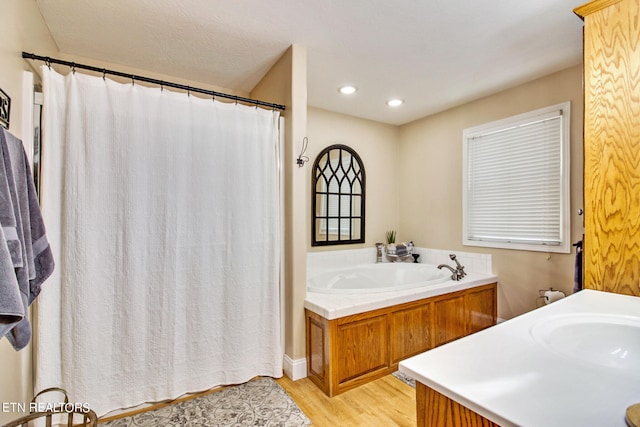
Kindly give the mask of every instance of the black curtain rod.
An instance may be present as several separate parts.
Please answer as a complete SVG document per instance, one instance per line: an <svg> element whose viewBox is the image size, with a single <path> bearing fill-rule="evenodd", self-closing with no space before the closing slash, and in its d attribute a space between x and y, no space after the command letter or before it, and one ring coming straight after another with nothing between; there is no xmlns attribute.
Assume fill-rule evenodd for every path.
<svg viewBox="0 0 640 427"><path fill-rule="evenodd" d="M180 89L189 92L194 92L209 95L213 97L219 97L234 100L237 102L243 102L275 109L282 110L286 109L285 105L276 104L213 91L165 81L137 75L76 63L53 58L40 56L30 53L22 52L22 58L27 59L44 61L49 66L53 63L68 66L74 69L83 69L101 73L104 75L108 74L140 81L158 85L162 87L170 87Z"/></svg>

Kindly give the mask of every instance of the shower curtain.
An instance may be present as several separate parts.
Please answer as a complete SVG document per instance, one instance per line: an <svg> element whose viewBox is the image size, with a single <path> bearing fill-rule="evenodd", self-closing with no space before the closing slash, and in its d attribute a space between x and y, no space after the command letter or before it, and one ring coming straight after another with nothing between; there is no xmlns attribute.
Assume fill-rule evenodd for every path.
<svg viewBox="0 0 640 427"><path fill-rule="evenodd" d="M282 377L282 359L279 269L281 256L278 112L207 99L131 83L125 84L73 72L65 77L44 66L42 71L44 95L42 209L51 245L59 265L41 293L36 310L36 390L57 385L67 390L72 401L88 403L98 414L151 401L158 401L224 384L242 383L258 375Z"/></svg>

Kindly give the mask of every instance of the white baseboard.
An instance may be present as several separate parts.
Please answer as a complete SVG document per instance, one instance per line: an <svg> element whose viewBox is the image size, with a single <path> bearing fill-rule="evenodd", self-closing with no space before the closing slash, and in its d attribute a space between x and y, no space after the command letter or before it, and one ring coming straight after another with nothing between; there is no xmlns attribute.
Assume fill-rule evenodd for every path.
<svg viewBox="0 0 640 427"><path fill-rule="evenodd" d="M307 365L306 358L298 359L295 360L291 358L285 353L283 360L283 368L285 375L294 381L307 377Z"/></svg>

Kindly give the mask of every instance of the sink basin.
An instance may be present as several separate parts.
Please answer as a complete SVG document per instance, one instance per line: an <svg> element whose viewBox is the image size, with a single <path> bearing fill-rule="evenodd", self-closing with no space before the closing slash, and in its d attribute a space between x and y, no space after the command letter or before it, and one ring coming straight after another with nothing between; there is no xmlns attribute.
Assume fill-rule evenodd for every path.
<svg viewBox="0 0 640 427"><path fill-rule="evenodd" d="M596 365L620 369L638 371L640 366L640 317L630 316L586 313L582 314L570 314L553 316L538 322L531 327L531 333L534 339L556 354Z"/></svg>

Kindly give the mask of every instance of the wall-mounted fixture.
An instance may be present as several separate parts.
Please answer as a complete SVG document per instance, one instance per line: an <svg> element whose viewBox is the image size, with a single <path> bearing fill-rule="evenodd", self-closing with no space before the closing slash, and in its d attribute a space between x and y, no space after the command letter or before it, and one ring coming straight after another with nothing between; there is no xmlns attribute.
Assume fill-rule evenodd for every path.
<svg viewBox="0 0 640 427"><path fill-rule="evenodd" d="M345 145L336 144L325 148L316 158L312 172L312 246L364 243L365 227L365 170L362 161L357 153L351 148Z"/></svg>
<svg viewBox="0 0 640 427"><path fill-rule="evenodd" d="M308 138L304 136L302 143L301 151L297 159L296 158L296 163L299 167L303 167L305 163L309 161L309 158L303 154L306 152L308 145Z"/></svg>

